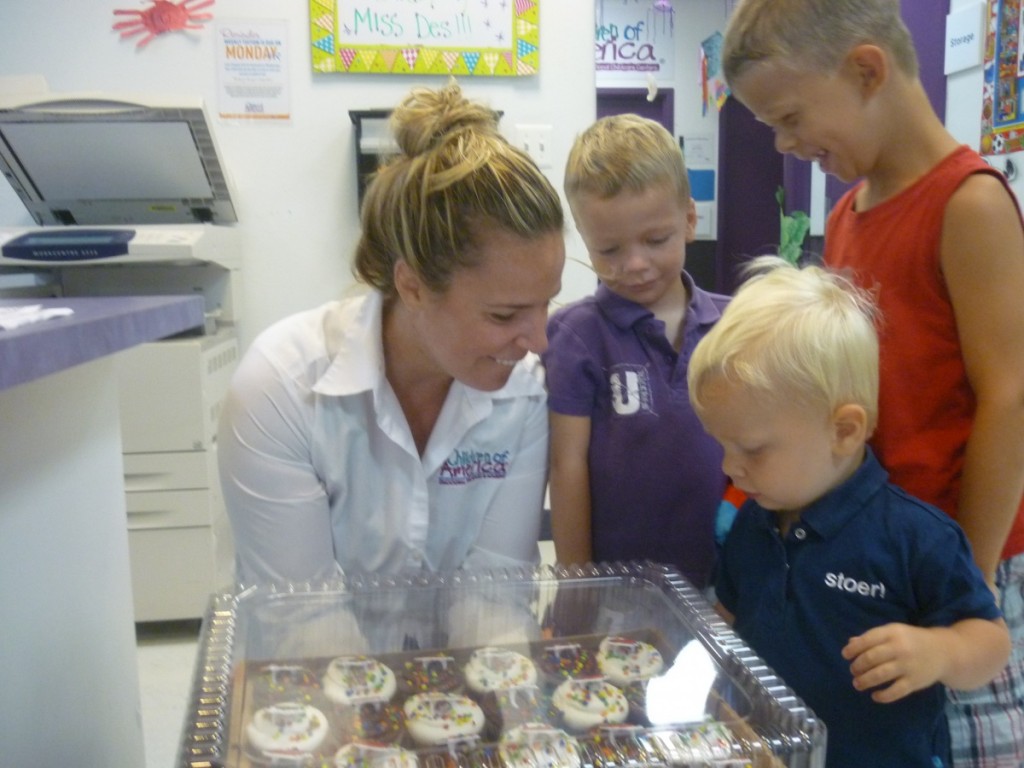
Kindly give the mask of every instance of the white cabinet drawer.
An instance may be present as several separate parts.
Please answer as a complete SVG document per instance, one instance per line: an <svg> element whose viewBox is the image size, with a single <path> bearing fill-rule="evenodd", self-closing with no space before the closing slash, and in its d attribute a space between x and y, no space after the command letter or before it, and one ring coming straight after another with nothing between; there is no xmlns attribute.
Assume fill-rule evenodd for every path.
<svg viewBox="0 0 1024 768"><path fill-rule="evenodd" d="M224 586L216 583L216 568L213 535L209 527L162 530L133 530L129 532L129 541L135 622L201 617L211 594Z"/></svg>
<svg viewBox="0 0 1024 768"><path fill-rule="evenodd" d="M201 451L162 453L124 454L124 469L125 487L128 494L143 492L206 489L218 481L215 450Z"/></svg>
<svg viewBox="0 0 1024 768"><path fill-rule="evenodd" d="M165 340L137 346L119 353L115 358L118 374L123 449L125 453L199 451L214 445L220 408L238 358L238 343L233 330L224 329L210 336Z"/></svg>
<svg viewBox="0 0 1024 768"><path fill-rule="evenodd" d="M209 526L213 522L215 497L209 489L150 492L138 492L126 494L129 530L172 528L191 526Z"/></svg>

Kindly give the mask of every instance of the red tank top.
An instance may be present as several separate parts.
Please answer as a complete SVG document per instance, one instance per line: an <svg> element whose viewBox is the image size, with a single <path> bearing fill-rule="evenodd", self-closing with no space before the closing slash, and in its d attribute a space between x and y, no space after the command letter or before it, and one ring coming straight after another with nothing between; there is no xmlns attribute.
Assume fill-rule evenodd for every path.
<svg viewBox="0 0 1024 768"><path fill-rule="evenodd" d="M1004 177L985 163L971 148L964 146L956 150L910 187L862 214L853 209L858 186L845 194L830 214L825 237L825 261L831 268L846 269L860 286L875 291L881 313L879 424L871 442L893 482L914 495L937 506L955 518L967 439L972 427L976 403L963 363L953 308L940 268L941 235L945 208L950 197L971 173L988 173L999 177L1013 197ZM1003 559L1024 552L1024 499L1003 551Z"/></svg>

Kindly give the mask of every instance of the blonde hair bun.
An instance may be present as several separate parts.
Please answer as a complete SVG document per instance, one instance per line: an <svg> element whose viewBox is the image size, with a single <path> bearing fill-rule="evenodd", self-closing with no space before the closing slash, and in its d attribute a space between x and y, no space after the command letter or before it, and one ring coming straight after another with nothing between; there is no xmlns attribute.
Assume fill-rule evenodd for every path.
<svg viewBox="0 0 1024 768"><path fill-rule="evenodd" d="M358 279L382 292L388 298L395 296L394 269L400 260L432 291L443 293L456 271L476 265L482 257L476 241L487 228L495 228L529 240L563 230L564 220L558 193L527 153L511 145L498 130L498 112L466 98L454 79L439 89L414 88L392 112L390 128L401 151L384 160L370 179L360 210L362 230L352 267Z"/></svg>
<svg viewBox="0 0 1024 768"><path fill-rule="evenodd" d="M403 154L409 157L416 157L434 150L441 144L459 134L498 133L498 113L482 104L466 99L458 85L453 81L441 89L415 88L392 112L390 126L397 144Z"/></svg>

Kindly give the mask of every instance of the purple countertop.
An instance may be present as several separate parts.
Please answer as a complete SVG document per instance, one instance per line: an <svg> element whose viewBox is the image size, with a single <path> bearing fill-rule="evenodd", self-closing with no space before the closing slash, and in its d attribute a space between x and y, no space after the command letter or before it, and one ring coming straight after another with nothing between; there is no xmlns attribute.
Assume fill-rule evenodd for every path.
<svg viewBox="0 0 1024 768"><path fill-rule="evenodd" d="M202 296L136 296L27 299L0 299L0 307L41 304L44 308L65 307L72 309L74 314L27 324L12 330L0 330L0 391L140 344L203 326L204 320L204 301Z"/></svg>

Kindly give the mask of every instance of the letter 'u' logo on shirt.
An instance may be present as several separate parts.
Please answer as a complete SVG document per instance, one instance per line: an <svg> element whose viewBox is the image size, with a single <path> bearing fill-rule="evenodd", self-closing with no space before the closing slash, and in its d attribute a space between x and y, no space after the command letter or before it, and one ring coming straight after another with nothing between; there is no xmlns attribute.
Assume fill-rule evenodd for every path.
<svg viewBox="0 0 1024 768"><path fill-rule="evenodd" d="M634 415L642 411L649 412L653 410L650 384L647 369L642 366L630 366L620 365L612 368L609 377L609 382L612 406L616 414L622 416Z"/></svg>

